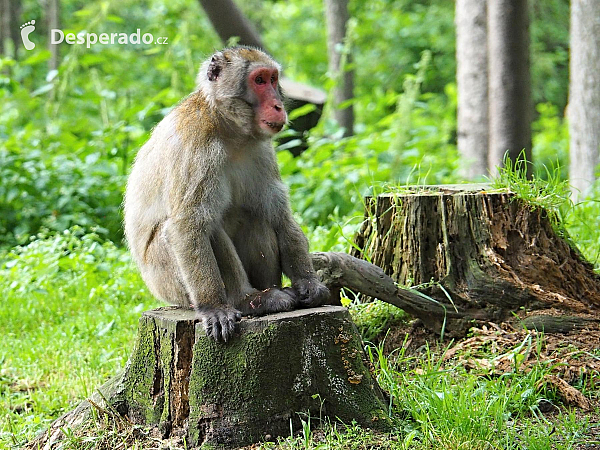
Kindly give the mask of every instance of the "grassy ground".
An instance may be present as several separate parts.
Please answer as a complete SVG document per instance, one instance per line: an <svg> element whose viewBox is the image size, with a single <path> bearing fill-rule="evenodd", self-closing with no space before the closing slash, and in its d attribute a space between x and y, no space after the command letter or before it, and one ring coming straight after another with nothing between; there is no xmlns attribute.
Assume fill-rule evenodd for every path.
<svg viewBox="0 0 600 450"><path fill-rule="evenodd" d="M158 305L147 292L126 252L108 243L101 244L94 235L81 235L75 230L69 233L45 237L7 255L0 271L0 293L2 300L0 311L0 449L18 447L58 416L71 408L124 365L131 349L139 312ZM436 348L425 346L408 354L405 347L390 354L383 351L383 344L367 346L380 383L395 400L389 409L397 424L394 433L384 436L352 426L323 424L315 431L310 431L319 418L304 418L306 425L303 431L277 443L261 444L266 448L374 448L455 449L545 449L600 448L598 434L598 380L589 376L578 386L593 402L593 409L587 416L563 407L554 393L540 381L553 367L542 361L525 371L516 369L499 376L482 376L468 371L459 359L442 362L439 356L447 343ZM71 435L64 448L158 448L165 443L113 418L99 421L98 428L86 439ZM388 305L353 307L352 311L364 337L372 340L389 325L402 321L404 316ZM170 442L171 448L185 448L185 442ZM600 350L593 357L600 358Z"/></svg>

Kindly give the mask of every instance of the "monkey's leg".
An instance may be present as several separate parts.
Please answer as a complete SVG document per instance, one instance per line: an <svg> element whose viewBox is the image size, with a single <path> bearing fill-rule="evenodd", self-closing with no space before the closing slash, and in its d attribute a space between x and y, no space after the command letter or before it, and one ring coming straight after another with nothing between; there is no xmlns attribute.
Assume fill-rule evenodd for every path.
<svg viewBox="0 0 600 450"><path fill-rule="evenodd" d="M274 231L263 221L255 219L246 219L242 228L235 236L233 241L224 233L225 238L221 237L222 249L226 247L229 254L234 254L236 258L230 257L226 260L235 261L238 265L233 272L243 271L247 280L252 287L252 292L245 295L238 307L244 314L257 315L291 310L298 304L295 294L288 289L281 289L281 269L276 237ZM226 239L227 245L222 244ZM227 272L224 268L221 272Z"/></svg>
<svg viewBox="0 0 600 450"><path fill-rule="evenodd" d="M163 223L156 228L156 229L146 249L142 260L139 265L142 277L153 295L165 302L187 308L191 307L191 300L187 292L170 246L163 231Z"/></svg>
<svg viewBox="0 0 600 450"><path fill-rule="evenodd" d="M256 291L250 283L247 274L234 245L230 238L221 226L213 232L211 239L211 244L224 285L227 296L227 303L232 306L237 307L246 296Z"/></svg>

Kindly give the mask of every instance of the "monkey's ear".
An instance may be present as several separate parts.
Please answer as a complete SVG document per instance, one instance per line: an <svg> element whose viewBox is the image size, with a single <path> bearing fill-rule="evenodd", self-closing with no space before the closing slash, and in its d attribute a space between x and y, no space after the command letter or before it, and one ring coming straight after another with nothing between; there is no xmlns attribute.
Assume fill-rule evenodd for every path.
<svg viewBox="0 0 600 450"><path fill-rule="evenodd" d="M223 60L218 56L220 55L216 54L212 56L209 66L207 70L207 77L209 81L216 81L220 75L223 65Z"/></svg>

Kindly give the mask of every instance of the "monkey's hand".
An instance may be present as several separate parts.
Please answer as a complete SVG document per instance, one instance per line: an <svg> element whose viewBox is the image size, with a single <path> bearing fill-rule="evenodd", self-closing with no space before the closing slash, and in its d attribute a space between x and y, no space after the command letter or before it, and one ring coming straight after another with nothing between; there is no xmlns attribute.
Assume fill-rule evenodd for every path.
<svg viewBox="0 0 600 450"><path fill-rule="evenodd" d="M310 277L297 280L293 282L292 287L296 292L299 303L303 306L313 307L318 306L327 300L330 296L329 289L316 277Z"/></svg>
<svg viewBox="0 0 600 450"><path fill-rule="evenodd" d="M219 341L227 342L232 337L236 330L237 323L241 320L242 315L240 311L227 306L201 306L196 308L197 316L201 321L207 336Z"/></svg>

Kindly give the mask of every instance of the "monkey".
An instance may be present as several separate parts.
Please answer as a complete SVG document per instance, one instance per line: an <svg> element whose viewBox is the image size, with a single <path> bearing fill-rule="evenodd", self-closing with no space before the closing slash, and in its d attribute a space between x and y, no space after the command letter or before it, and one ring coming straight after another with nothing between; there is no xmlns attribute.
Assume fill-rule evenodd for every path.
<svg viewBox="0 0 600 450"><path fill-rule="evenodd" d="M263 51L243 45L218 51L200 65L196 89L158 123L136 157L127 182L124 199L124 226L127 243L143 279L154 296L168 303L184 307L193 307L208 336L225 343L232 337L242 316L266 314L319 305L329 298L329 291L314 271L308 250L308 241L292 214L287 187L282 182L271 139L288 122L279 81L280 65ZM291 279L291 287L282 288L282 273Z"/></svg>

